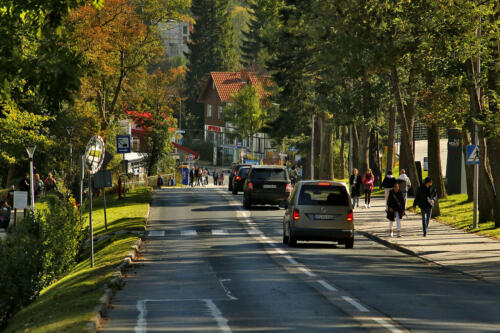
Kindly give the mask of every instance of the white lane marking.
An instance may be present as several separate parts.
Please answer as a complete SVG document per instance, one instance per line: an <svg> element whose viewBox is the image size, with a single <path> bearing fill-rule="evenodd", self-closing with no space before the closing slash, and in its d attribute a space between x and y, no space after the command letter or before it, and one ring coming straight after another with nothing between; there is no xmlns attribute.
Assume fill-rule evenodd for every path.
<svg viewBox="0 0 500 333"><path fill-rule="evenodd" d="M147 331L147 323L146 319L147 313L147 300L140 300L138 301L137 302L136 307L138 311L139 312L135 329L135 333L146 333Z"/></svg>
<svg viewBox="0 0 500 333"><path fill-rule="evenodd" d="M228 235L228 232L226 230L222 229L212 229L212 235Z"/></svg>
<svg viewBox="0 0 500 333"><path fill-rule="evenodd" d="M266 243L273 247L276 247L277 246L273 241L269 240L267 241L266 242Z"/></svg>
<svg viewBox="0 0 500 333"><path fill-rule="evenodd" d="M228 325L228 319L224 318L221 312L214 302L209 299L205 299L203 300L210 311L210 312L216 321L218 325L220 330L223 332L232 332Z"/></svg>
<svg viewBox="0 0 500 333"><path fill-rule="evenodd" d="M152 231L148 231L148 236L153 237L163 237L165 235L165 231L164 231L150 230Z"/></svg>
<svg viewBox="0 0 500 333"><path fill-rule="evenodd" d="M248 234L255 235L261 235L262 233L261 231L255 228L251 228L248 232L250 233Z"/></svg>
<svg viewBox="0 0 500 333"><path fill-rule="evenodd" d="M312 272L308 269L304 267L299 267L298 269L310 277L315 277L316 275L316 274Z"/></svg>
<svg viewBox="0 0 500 333"><path fill-rule="evenodd" d="M195 236L197 235L197 231L195 230L181 230L181 235L184 236Z"/></svg>
<svg viewBox="0 0 500 333"><path fill-rule="evenodd" d="M349 303L353 306L358 310L362 312L369 312L369 310L365 307L350 297L346 296L342 296L342 297L345 301Z"/></svg>
<svg viewBox="0 0 500 333"><path fill-rule="evenodd" d="M386 321L386 320L379 318L371 318L375 321L392 332L394 333L398 333L403 332L391 324Z"/></svg>
<svg viewBox="0 0 500 333"><path fill-rule="evenodd" d="M228 282L232 280L230 279L219 279L219 282L222 287L224 290L229 299L234 300L238 300L238 298L234 297L229 289L225 286L224 282Z"/></svg>
<svg viewBox="0 0 500 333"><path fill-rule="evenodd" d="M288 253L287 252L278 247L278 248L275 249L276 252L283 255L284 254Z"/></svg>
<svg viewBox="0 0 500 333"><path fill-rule="evenodd" d="M323 280L318 280L316 281L326 289L330 291L336 291L338 290L327 282Z"/></svg>
<svg viewBox="0 0 500 333"><path fill-rule="evenodd" d="M291 263L291 264L298 265L298 262L293 258L289 256L288 256L283 257Z"/></svg>
<svg viewBox="0 0 500 333"><path fill-rule="evenodd" d="M270 239L264 235L263 235L259 237L261 238L261 239L265 241Z"/></svg>
<svg viewBox="0 0 500 333"><path fill-rule="evenodd" d="M250 213L247 211L238 210L237 212L236 210L236 216L242 218L240 217L246 218L250 217Z"/></svg>

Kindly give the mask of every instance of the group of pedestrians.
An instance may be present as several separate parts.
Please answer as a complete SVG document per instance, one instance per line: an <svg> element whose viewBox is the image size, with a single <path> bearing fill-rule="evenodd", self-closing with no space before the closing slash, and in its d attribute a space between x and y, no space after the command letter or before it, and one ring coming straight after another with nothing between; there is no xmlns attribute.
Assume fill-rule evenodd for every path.
<svg viewBox="0 0 500 333"><path fill-rule="evenodd" d="M411 182L404 169L400 169L400 176L396 179L390 170L387 172L382 184L386 206L387 219L389 220L389 233L390 237L394 236L393 226L396 221L396 227L397 237L401 237L401 221L407 209L407 194L411 186ZM432 186L432 178L426 177L421 185L416 191L415 198L412 209L415 210L417 205L420 207L422 215L422 226L423 236L426 237L428 232L429 222L431 218L433 208L438 199L436 191ZM371 193L373 189L374 176L369 167L361 177L357 169L354 169L349 179L353 207L359 207L359 199L363 193L365 197L365 208L370 208Z"/></svg>
<svg viewBox="0 0 500 333"><path fill-rule="evenodd" d="M208 185L209 181L210 171L206 168L199 167L197 166L193 166L190 171L189 174L189 183L191 187L198 186L204 186Z"/></svg>
<svg viewBox="0 0 500 333"><path fill-rule="evenodd" d="M35 200L39 198L43 193L51 191L57 189L57 182L51 171L48 175L44 181L42 181L39 173L35 173L33 182L34 186L34 190ZM28 196L31 197L30 186L31 183L30 178L30 174L26 173L24 178L20 180L19 186L19 190L28 192Z"/></svg>
<svg viewBox="0 0 500 333"><path fill-rule="evenodd" d="M215 186L219 186L224 184L224 175L223 170L221 170L215 169L213 173L213 178L214 184Z"/></svg>

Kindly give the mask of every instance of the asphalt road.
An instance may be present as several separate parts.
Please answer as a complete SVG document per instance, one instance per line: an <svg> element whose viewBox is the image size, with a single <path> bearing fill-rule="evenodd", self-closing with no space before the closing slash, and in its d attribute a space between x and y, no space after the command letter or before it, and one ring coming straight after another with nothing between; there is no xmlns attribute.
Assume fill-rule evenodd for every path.
<svg viewBox="0 0 500 333"><path fill-rule="evenodd" d="M235 196L223 189L164 189L155 194L151 212L151 221L142 259L129 270L125 286L115 297L103 332L274 332L352 332L361 331L384 332L434 332L438 331L461 332L500 332L500 287L432 266L420 260L386 248L360 236L356 238L354 249L349 250L331 243L300 243L296 249L282 244L281 222L283 210L265 206L246 211L241 208L241 195Z"/></svg>

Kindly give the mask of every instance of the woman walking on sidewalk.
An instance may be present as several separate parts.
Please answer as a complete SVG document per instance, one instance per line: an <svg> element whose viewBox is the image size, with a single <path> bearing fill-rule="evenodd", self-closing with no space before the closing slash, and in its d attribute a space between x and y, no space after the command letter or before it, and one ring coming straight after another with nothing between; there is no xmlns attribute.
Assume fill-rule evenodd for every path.
<svg viewBox="0 0 500 333"><path fill-rule="evenodd" d="M430 177L426 177L422 185L418 188L413 205L414 210L417 205L420 207L422 215L422 220L423 236L426 237L428 231L428 227L431 217L432 209L434 205L437 200L437 194L436 190L432 186L432 181Z"/></svg>
<svg viewBox="0 0 500 333"><path fill-rule="evenodd" d="M372 190L373 190L374 176L370 168L368 168L366 172L363 176L362 178L363 188L365 196L365 208L370 208L370 204L371 194Z"/></svg>
<svg viewBox="0 0 500 333"><path fill-rule="evenodd" d="M386 171L386 175L382 183L382 187L384 188L384 196L386 203L389 195L389 193L394 187L395 182L396 184L396 180L393 175L391 170Z"/></svg>
<svg viewBox="0 0 500 333"><path fill-rule="evenodd" d="M394 220L396 221L397 237L401 237L400 228L401 230L401 220L405 213L404 204L404 198L402 192L399 188L399 184L395 183L393 186L393 189L390 190L388 194L388 198L386 202L387 208L387 217L390 221L389 226L390 237L393 237L393 226Z"/></svg>
<svg viewBox="0 0 500 333"><path fill-rule="evenodd" d="M353 172L349 179L349 183L351 188L351 193L353 208L355 207L359 207L359 198L361 195L361 183L362 181L358 171L355 167L352 172Z"/></svg>

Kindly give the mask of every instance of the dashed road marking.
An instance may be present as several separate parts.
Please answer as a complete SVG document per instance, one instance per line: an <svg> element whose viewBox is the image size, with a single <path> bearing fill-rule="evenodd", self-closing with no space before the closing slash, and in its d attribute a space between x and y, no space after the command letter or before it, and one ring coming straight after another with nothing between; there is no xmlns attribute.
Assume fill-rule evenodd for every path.
<svg viewBox="0 0 500 333"><path fill-rule="evenodd" d="M228 235L228 234L227 230L221 229L212 229L211 233L213 234L211 235Z"/></svg>
<svg viewBox="0 0 500 333"><path fill-rule="evenodd" d="M197 231L195 230L181 230L181 235L184 236L195 236L197 235Z"/></svg>
<svg viewBox="0 0 500 333"><path fill-rule="evenodd" d="M228 319L224 318L221 311L211 299L205 299L203 300L210 311L210 312L216 321L219 327L219 329L223 332L232 332L229 326L228 325Z"/></svg>
<svg viewBox="0 0 500 333"><path fill-rule="evenodd" d="M284 258L292 264L294 265L298 265L298 263L295 259L290 256L285 256Z"/></svg>
<svg viewBox="0 0 500 333"><path fill-rule="evenodd" d="M371 318L382 326L386 328L390 331L394 333L398 333L402 332L401 330L397 328L393 325L389 323L385 320L381 318Z"/></svg>
<svg viewBox="0 0 500 333"><path fill-rule="evenodd" d="M316 274L312 272L308 269L304 267L299 267L298 269L310 277L315 277L316 275Z"/></svg>
<svg viewBox="0 0 500 333"><path fill-rule="evenodd" d="M318 280L316 281L326 289L330 291L336 291L338 290L327 282L323 280Z"/></svg>
<svg viewBox="0 0 500 333"><path fill-rule="evenodd" d="M147 331L147 323L146 319L147 313L147 308L146 306L147 300L139 300L136 305L136 307L139 313L138 316L135 329L135 333L146 333Z"/></svg>
<svg viewBox="0 0 500 333"><path fill-rule="evenodd" d="M150 237L161 237L165 236L165 231L151 230L150 232L149 230L147 235Z"/></svg>
<svg viewBox="0 0 500 333"><path fill-rule="evenodd" d="M287 252L278 247L279 248L275 248L275 251L280 254L282 254L282 255L287 253Z"/></svg>
<svg viewBox="0 0 500 333"><path fill-rule="evenodd" d="M346 296L342 296L342 297L345 301L349 303L353 306L358 310L362 312L369 312L369 310L358 302L351 298L352 297Z"/></svg>

